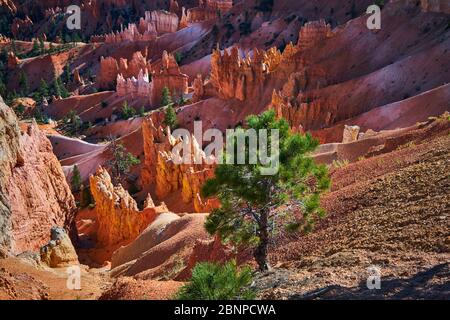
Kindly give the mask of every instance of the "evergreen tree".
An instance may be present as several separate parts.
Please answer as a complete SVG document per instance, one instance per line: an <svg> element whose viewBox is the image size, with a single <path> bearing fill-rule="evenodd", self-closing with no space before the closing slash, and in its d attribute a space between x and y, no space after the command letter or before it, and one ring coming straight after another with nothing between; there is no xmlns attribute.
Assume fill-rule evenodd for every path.
<svg viewBox="0 0 450 320"><path fill-rule="evenodd" d="M169 105L166 110L165 117L163 122L164 124L172 129L174 129L177 125L177 115L172 105Z"/></svg>
<svg viewBox="0 0 450 320"><path fill-rule="evenodd" d="M126 100L123 104L122 111L121 109L120 117L125 120L126 120L136 115L136 110L132 107L129 106L127 101Z"/></svg>
<svg viewBox="0 0 450 320"><path fill-rule="evenodd" d="M45 80L43 79L41 79L39 91L39 94L41 98L45 98L49 96L49 88Z"/></svg>
<svg viewBox="0 0 450 320"><path fill-rule="evenodd" d="M317 165L308 155L318 146L318 142L309 135L291 134L289 124L284 120L277 120L275 110L270 110L258 116L251 116L247 118L247 129L238 129L236 133L245 143L245 149L237 144L238 139L234 139L233 148L227 148L224 153L224 162L215 169L215 177L207 181L202 188L203 197L216 196L221 201L221 207L215 210L208 216L205 227L210 234L218 233L223 241L254 245L254 257L261 271L265 271L269 269L267 258L268 245L271 235L281 227L290 231L309 231L313 225L315 217L323 217L324 212L319 205L320 195L329 188L330 182L328 177L327 168L323 165ZM257 159L256 164L250 164L250 157L263 152L260 143L266 146L271 156L279 153L278 170L271 175L264 174L262 170L268 166ZM279 131L278 146L272 149L272 135L270 134L266 141L261 141L258 133L264 128L270 133L272 128ZM249 139L245 138L249 129L257 133L259 150L249 150ZM227 164L235 153L243 155L245 159L245 164Z"/></svg>
<svg viewBox="0 0 450 320"><path fill-rule="evenodd" d="M23 70L20 72L19 79L19 86L21 89L21 95L24 96L29 92L28 79L26 74Z"/></svg>
<svg viewBox="0 0 450 320"><path fill-rule="evenodd" d="M173 104L172 98L168 87L164 87L162 93L161 107L162 106L167 106Z"/></svg>
<svg viewBox="0 0 450 320"><path fill-rule="evenodd" d="M73 192L79 192L81 189L82 180L81 179L81 175L79 169L77 165L75 165L73 169L71 180L71 188Z"/></svg>
<svg viewBox="0 0 450 320"><path fill-rule="evenodd" d="M62 93L59 82L57 78L55 78L53 85L53 91L56 97L61 97L62 95Z"/></svg>
<svg viewBox="0 0 450 320"><path fill-rule="evenodd" d="M45 50L45 44L43 39L42 36L39 40L39 46L40 54L43 55L46 53Z"/></svg>
<svg viewBox="0 0 450 320"><path fill-rule="evenodd" d="M39 42L36 40L33 41L33 46L31 52L29 54L30 57L38 56L40 53L40 51Z"/></svg>
<svg viewBox="0 0 450 320"><path fill-rule="evenodd" d="M134 156L134 155L127 151L123 144L119 143L116 138L110 137L110 146L113 156L113 158L110 163L112 169L113 179L118 184L121 180L122 176L129 173L131 167L140 163L140 160Z"/></svg>
<svg viewBox="0 0 450 320"><path fill-rule="evenodd" d="M179 300L250 300L255 298L254 292L246 288L252 283L252 272L249 267L245 267L239 270L235 261L230 261L222 265L213 263L205 262L199 263L193 268L191 280L179 290L175 298Z"/></svg>

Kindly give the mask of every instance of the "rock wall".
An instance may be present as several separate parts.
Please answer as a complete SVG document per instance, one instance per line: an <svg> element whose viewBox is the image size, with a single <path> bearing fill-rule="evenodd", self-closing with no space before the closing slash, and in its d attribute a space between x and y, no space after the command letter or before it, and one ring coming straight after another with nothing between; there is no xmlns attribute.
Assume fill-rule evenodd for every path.
<svg viewBox="0 0 450 320"><path fill-rule="evenodd" d="M198 6L187 10L183 6L180 23L180 28L186 27L191 23L213 20L217 19L219 14L223 14L231 10L233 6L233 0L199 0Z"/></svg>
<svg viewBox="0 0 450 320"><path fill-rule="evenodd" d="M107 246L130 241L136 238L156 217L159 213L168 211L164 204L156 208L150 197L146 202L146 207L143 211L139 211L135 201L121 185L113 186L110 175L105 169L99 167L95 175L90 177L90 188L96 204L95 210L96 210L99 227L97 233L97 238L99 246Z"/></svg>
<svg viewBox="0 0 450 320"><path fill-rule="evenodd" d="M20 133L17 120L13 112L3 102L0 97L0 143L1 147L0 162L0 249L4 253L18 254L25 251L35 251L48 242L48 230L55 225L65 228L73 239L77 239L74 224L75 202L59 162L54 154L50 142L34 122L28 126L25 132Z"/></svg>

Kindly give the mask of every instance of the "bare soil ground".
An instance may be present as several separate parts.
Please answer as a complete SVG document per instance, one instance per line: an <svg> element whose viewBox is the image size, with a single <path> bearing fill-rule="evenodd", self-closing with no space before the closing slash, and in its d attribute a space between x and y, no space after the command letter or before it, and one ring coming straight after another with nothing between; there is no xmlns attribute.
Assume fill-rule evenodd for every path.
<svg viewBox="0 0 450 320"><path fill-rule="evenodd" d="M260 297L268 299L289 299L310 298L321 299L359 298L382 299L434 298L450 298L450 274L449 270L450 252L450 138L448 134L417 144L409 144L390 153L357 162L332 172L334 188L323 198L323 204L328 212L328 217L318 223L314 232L304 236L279 238L270 259L276 268L268 275L257 278L255 286L260 290ZM381 290L368 290L366 283L371 265L379 268L381 275Z"/></svg>

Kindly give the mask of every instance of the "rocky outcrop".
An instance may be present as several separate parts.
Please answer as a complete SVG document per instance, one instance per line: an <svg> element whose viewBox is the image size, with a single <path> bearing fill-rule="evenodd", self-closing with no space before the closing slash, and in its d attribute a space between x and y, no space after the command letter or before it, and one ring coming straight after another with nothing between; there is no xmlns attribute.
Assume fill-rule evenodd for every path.
<svg viewBox="0 0 450 320"><path fill-rule="evenodd" d="M151 103L152 82L150 83L148 71L144 74L142 70L141 70L137 78L133 77L126 79L120 73L117 77L116 91L119 96L123 97L128 96L132 99L141 98L145 101L150 105Z"/></svg>
<svg viewBox="0 0 450 320"><path fill-rule="evenodd" d="M213 207L217 206L217 202L213 200L204 201L200 196L200 191L202 186L205 181L213 176L214 172L214 167L206 158L204 153L200 148L193 135L190 139L189 147L192 164L179 164L179 155L173 153L172 150L177 144L182 143L181 139L176 139L172 136L169 128L155 127L151 118L146 118L143 123L142 129L144 140L144 149L145 159L144 166L142 170L142 182L144 186L155 185L155 191L158 198L163 199L173 192L180 192L182 201L187 204L192 203L196 212L209 212ZM194 159L199 159L197 164L194 163Z"/></svg>
<svg viewBox="0 0 450 320"><path fill-rule="evenodd" d="M219 15L225 14L232 9L233 5L233 0L199 0L198 5L199 6L186 10L183 8L182 12L182 16L180 22L180 28L183 28L187 26L191 23L213 20L217 19Z"/></svg>
<svg viewBox="0 0 450 320"><path fill-rule="evenodd" d="M325 20L321 20L317 21L313 21L307 23L300 29L299 36L298 46L301 51L306 50L315 46L326 39L332 36L331 25L326 23Z"/></svg>
<svg viewBox="0 0 450 320"><path fill-rule="evenodd" d="M175 102L183 95L188 93L188 86L189 76L182 73L174 56L164 51L162 57L162 62L160 70L156 70L152 76L153 87L152 98L152 103L155 105L159 105L161 101L163 88L167 87L168 88L172 97Z"/></svg>
<svg viewBox="0 0 450 320"><path fill-rule="evenodd" d="M7 67L10 69L14 69L20 62L19 58L13 53L15 52L8 52L8 56Z"/></svg>
<svg viewBox="0 0 450 320"><path fill-rule="evenodd" d="M41 261L50 267L53 268L65 267L79 264L77 255L75 250L69 237L63 228L53 227L50 233L50 240L45 246L41 247L40 251Z"/></svg>
<svg viewBox="0 0 450 320"><path fill-rule="evenodd" d="M155 26L153 22L149 22L141 18L138 25L133 23L129 24L126 28L122 28L120 31L114 32L100 36L92 36L91 39L92 42L118 43L129 41L131 42L140 41L149 41L157 39L157 32Z"/></svg>
<svg viewBox="0 0 450 320"><path fill-rule="evenodd" d="M169 54L165 50L163 53L161 67L149 75L150 63L146 67L143 63L143 59L141 64L135 64L135 69L143 66L138 72L137 77L134 75L127 77L120 72L123 68L129 74L129 69L126 64L120 63L119 68L119 74L117 76L116 87L117 95L122 96L139 97L146 101L151 105L156 106L161 103L163 89L167 87L173 100L176 101L184 95L188 93L188 83L189 77L181 72L179 67L173 55ZM133 61L138 60L134 55ZM113 64L113 70L115 69Z"/></svg>
<svg viewBox="0 0 450 320"><path fill-rule="evenodd" d="M201 75L199 74L194 80L192 86L194 91L192 100L194 103L200 101L204 97L205 93L205 88L203 79Z"/></svg>
<svg viewBox="0 0 450 320"><path fill-rule="evenodd" d="M179 22L179 18L177 14L169 12L162 10L158 10L156 11L146 11L144 21L151 23L153 23L155 27L158 34L162 34L175 32L178 30Z"/></svg>
<svg viewBox="0 0 450 320"><path fill-rule="evenodd" d="M138 77L141 72L145 73L150 71L151 68L150 63L147 59L147 55L146 52L137 51L133 53L131 60L129 60L124 58L116 59L112 57L101 58L99 72L97 77L97 81L98 85L102 88L108 88L112 86L116 81L120 74L123 78L127 78Z"/></svg>
<svg viewBox="0 0 450 320"><path fill-rule="evenodd" d="M156 218L159 213L168 211L164 204L158 207L154 206L153 201L146 200L146 208L142 211L138 210L136 201L130 195L121 185L113 186L110 175L105 169L99 167L95 175L90 177L90 188L95 201L98 224L97 238L99 246L107 246L132 241Z"/></svg>
<svg viewBox="0 0 450 320"><path fill-rule="evenodd" d="M273 47L267 51L256 49L253 50L252 55L241 55L237 47L233 47L230 52L225 49L223 55L218 49L213 52L211 59L211 81L213 85L217 90L220 98L225 99L237 99L244 102L250 95L259 96L264 86L264 84L269 74L275 71L282 61L287 59L295 52L295 48L289 44L283 53Z"/></svg>
<svg viewBox="0 0 450 320"><path fill-rule="evenodd" d="M350 143L358 140L358 138L360 131L360 127L358 126L351 126L345 125L344 127L343 138L342 143Z"/></svg>
<svg viewBox="0 0 450 320"><path fill-rule="evenodd" d="M25 251L32 251L37 250L48 241L48 230L55 225L65 228L73 239L76 239L73 221L74 217L75 202L59 162L53 153L51 144L43 132L41 132L35 122L29 125L24 132L20 133L17 120L13 112L0 100L0 127L2 131L0 135L1 152L0 163L0 190L1 194L0 215L0 246L4 253L18 254Z"/></svg>

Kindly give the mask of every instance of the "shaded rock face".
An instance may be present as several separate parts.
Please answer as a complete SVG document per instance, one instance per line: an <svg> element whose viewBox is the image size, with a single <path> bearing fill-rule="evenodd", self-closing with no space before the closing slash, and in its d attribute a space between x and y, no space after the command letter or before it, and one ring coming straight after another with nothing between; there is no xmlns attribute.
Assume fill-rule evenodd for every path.
<svg viewBox="0 0 450 320"><path fill-rule="evenodd" d="M178 164L177 157L172 151L175 146L183 142L179 139L176 139L172 136L169 128L156 127L151 118L146 118L142 125L142 129L144 141L144 148L145 160L141 175L143 186L155 185L155 191L158 198L163 199L173 192L181 191L182 201L187 204L192 203L196 212L209 212L212 208L217 206L217 202L212 200L204 201L200 196L201 187L205 181L213 176L214 172L214 165L207 163L210 163L196 141L194 136L192 136L189 144L189 148L191 152L191 159L200 159L199 164Z"/></svg>
<svg viewBox="0 0 450 320"><path fill-rule="evenodd" d="M100 246L107 246L129 241L134 240L156 217L159 213L168 211L164 204L157 208L149 197L146 202L146 207L143 211L139 211L136 202L130 195L121 185L113 186L110 175L105 169L99 167L95 175L90 177L90 188L96 204L96 209L98 224L97 239Z"/></svg>
<svg viewBox="0 0 450 320"><path fill-rule="evenodd" d="M20 131L18 125L17 119L13 111L6 105L4 103L0 96L0 256L6 256L11 246L11 235L8 233L11 228L11 208L9 202L6 188L15 166L19 163L23 161L20 151L19 145Z"/></svg>
<svg viewBox="0 0 450 320"><path fill-rule="evenodd" d="M41 132L35 122L29 125L25 133L20 133L16 117L9 107L0 99L0 143L1 147L0 168L0 190L1 194L0 231L0 245L5 253L18 254L25 251L33 251L37 250L48 241L48 230L55 225L65 228L74 239L76 239L73 221L74 217L75 202L59 162L53 153L51 144L43 132Z"/></svg>
<svg viewBox="0 0 450 320"><path fill-rule="evenodd" d="M69 237L63 228L53 227L51 231L50 241L44 246L40 248L41 261L47 265L52 268L65 267L67 266L79 264L77 255L75 250Z"/></svg>

